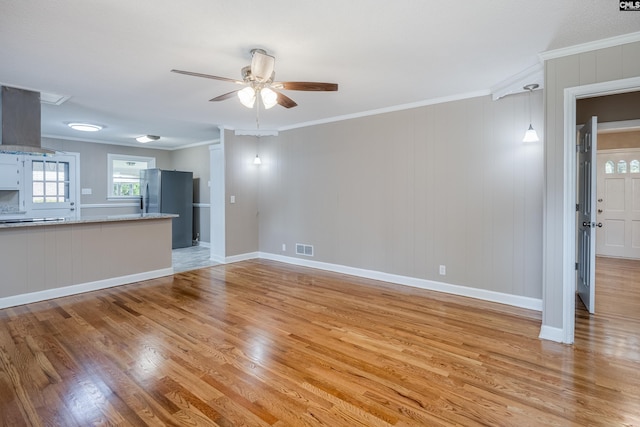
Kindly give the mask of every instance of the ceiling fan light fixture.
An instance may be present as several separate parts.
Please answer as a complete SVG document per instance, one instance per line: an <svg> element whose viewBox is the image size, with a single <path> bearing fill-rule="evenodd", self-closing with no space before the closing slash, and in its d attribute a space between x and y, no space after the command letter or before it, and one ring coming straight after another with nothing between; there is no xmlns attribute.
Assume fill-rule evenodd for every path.
<svg viewBox="0 0 640 427"><path fill-rule="evenodd" d="M146 143L156 141L160 139L160 136L154 135L141 135L143 136L136 137L136 141L140 142L141 143Z"/></svg>
<svg viewBox="0 0 640 427"><path fill-rule="evenodd" d="M275 92L271 89L267 87L260 90L260 93L265 109L269 109L276 105L277 105L277 101L278 97L276 92Z"/></svg>
<svg viewBox="0 0 640 427"><path fill-rule="evenodd" d="M243 105L248 108L253 108L256 99L256 95L255 90L249 86L237 92L238 97Z"/></svg>
<svg viewBox="0 0 640 427"><path fill-rule="evenodd" d="M296 107L297 103L279 90L312 91L338 91L338 84L334 83L289 81L283 82L275 81L275 57L266 53L265 49L251 49L252 60L251 64L241 69L242 80L233 79L214 75L175 69L170 70L175 73L245 85L244 89L236 90L214 97L210 101L222 101L232 98L236 94L243 105L250 109L254 107L259 92L265 109L271 108L277 104L288 109Z"/></svg>

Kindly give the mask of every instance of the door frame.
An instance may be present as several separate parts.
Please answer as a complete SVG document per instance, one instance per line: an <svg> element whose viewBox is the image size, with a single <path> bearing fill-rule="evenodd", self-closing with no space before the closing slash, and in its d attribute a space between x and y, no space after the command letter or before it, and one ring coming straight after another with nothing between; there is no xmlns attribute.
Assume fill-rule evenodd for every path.
<svg viewBox="0 0 640 427"><path fill-rule="evenodd" d="M226 207L225 178L225 141L224 139L225 127L219 127L220 137L218 144L209 145L210 161L210 260L222 264L226 263L226 226L225 211Z"/></svg>
<svg viewBox="0 0 640 427"><path fill-rule="evenodd" d="M563 333L562 342L569 344L574 343L575 321L575 291L576 233L576 214L575 210L576 202L577 169L576 164L577 159L576 148L576 104L578 99L595 97L630 92L640 91L640 77L623 79L567 88L564 89L564 141L563 210L563 280ZM550 285L545 283L545 287Z"/></svg>

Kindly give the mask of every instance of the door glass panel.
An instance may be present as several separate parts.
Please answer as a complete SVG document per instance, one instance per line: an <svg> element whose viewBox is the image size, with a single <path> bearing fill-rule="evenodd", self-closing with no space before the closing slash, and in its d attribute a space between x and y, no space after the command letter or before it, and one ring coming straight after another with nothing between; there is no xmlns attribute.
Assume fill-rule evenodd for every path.
<svg viewBox="0 0 640 427"><path fill-rule="evenodd" d="M627 173L627 165L626 161L622 160L619 160L617 164L617 173L618 173L622 174Z"/></svg>
<svg viewBox="0 0 640 427"><path fill-rule="evenodd" d="M630 163L630 173L640 173L640 161L636 160L632 160Z"/></svg>
<svg viewBox="0 0 640 427"><path fill-rule="evenodd" d="M69 163L56 161L44 160L46 161L32 161L32 186L33 190L32 199L33 203L63 203L69 199L70 184Z"/></svg>
<svg viewBox="0 0 640 427"><path fill-rule="evenodd" d="M605 163L605 174L613 174L614 172L614 165L613 161L610 160Z"/></svg>

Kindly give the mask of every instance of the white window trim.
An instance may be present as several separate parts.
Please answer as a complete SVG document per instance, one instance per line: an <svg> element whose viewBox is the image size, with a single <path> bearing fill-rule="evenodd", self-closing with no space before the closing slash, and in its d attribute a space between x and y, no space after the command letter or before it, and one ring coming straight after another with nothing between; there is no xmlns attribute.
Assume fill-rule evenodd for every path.
<svg viewBox="0 0 640 427"><path fill-rule="evenodd" d="M139 196L116 196L112 194L113 188L113 160L119 160L141 162L148 162L150 167L151 168L155 168L155 164L156 160L155 157L150 157L136 156L120 154L115 154L107 153L107 167L108 171L107 188L107 200L124 200L139 199Z"/></svg>

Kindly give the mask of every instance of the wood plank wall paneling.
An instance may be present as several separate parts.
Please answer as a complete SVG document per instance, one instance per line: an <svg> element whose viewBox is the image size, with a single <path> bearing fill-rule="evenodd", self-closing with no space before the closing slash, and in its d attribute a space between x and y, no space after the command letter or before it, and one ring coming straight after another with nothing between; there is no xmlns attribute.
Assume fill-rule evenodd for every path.
<svg viewBox="0 0 640 427"><path fill-rule="evenodd" d="M391 426L508 425L607 426L640 424L640 393L636 375L640 368L638 337L640 320L620 316L591 316L579 309L575 346L539 340L540 314L522 309L263 260L224 265L85 294L0 310L0 411L3 425L50 425L81 426L114 424L126 426L158 425L231 426ZM633 269L627 264L624 275L616 274L617 266L605 280L623 280ZM640 277L638 262L633 277Z"/></svg>
<svg viewBox="0 0 640 427"><path fill-rule="evenodd" d="M312 244L315 248L314 261L323 262L534 298L542 298L542 238L543 156L541 143L528 145L521 142L529 120L528 94L517 94L495 101L486 96L281 132L277 138L262 139L260 148L266 162L260 170L259 251L294 257L294 243ZM534 124L542 130L542 92L538 91L531 96ZM439 265L447 266L447 276L439 275Z"/></svg>

